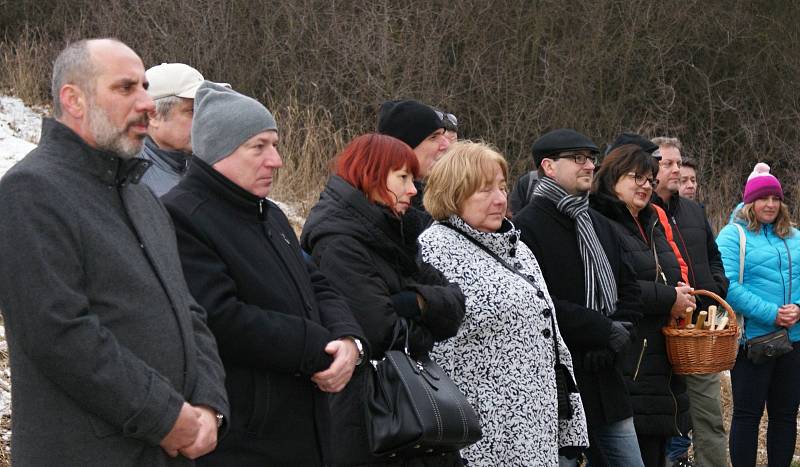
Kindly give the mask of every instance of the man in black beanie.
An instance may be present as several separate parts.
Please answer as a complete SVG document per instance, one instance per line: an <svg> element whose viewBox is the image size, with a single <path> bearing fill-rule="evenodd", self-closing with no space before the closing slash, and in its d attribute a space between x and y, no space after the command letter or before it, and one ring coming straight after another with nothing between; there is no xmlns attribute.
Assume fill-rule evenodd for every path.
<svg viewBox="0 0 800 467"><path fill-rule="evenodd" d="M428 175L432 167L452 142L446 137L446 126L443 114L426 105L414 100L403 100L401 101L387 101L382 104L378 113L378 132L397 138L409 145L414 152L419 162L420 170L419 174L420 178L414 182L418 194L412 200L412 209L408 218L419 220L420 224L419 233L433 221L424 209L423 204L424 180Z"/></svg>

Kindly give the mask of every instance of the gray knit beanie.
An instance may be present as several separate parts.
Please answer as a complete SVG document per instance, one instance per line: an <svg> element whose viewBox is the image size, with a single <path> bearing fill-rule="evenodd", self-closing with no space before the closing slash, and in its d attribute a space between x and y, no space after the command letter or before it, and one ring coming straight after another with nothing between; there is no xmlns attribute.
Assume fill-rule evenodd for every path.
<svg viewBox="0 0 800 467"><path fill-rule="evenodd" d="M193 151L194 155L210 165L214 164L230 155L242 144L255 135L268 130L277 130L275 119L266 107L256 100L230 89L206 80L197 90L194 101L194 113L191 134Z"/></svg>

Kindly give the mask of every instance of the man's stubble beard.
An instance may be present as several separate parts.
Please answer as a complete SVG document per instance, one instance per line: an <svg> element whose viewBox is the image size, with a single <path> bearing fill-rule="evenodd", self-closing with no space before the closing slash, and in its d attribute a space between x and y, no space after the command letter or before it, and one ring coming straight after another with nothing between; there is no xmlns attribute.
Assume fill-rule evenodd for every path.
<svg viewBox="0 0 800 467"><path fill-rule="evenodd" d="M148 118L145 113L140 119L128 121L123 129L116 128L111 122L105 110L98 106L94 102L90 102L88 108L89 126L89 130L94 138L96 147L101 150L109 151L124 159L128 159L136 157L140 153L142 146L144 137L132 139L127 136L127 131L130 126Z"/></svg>

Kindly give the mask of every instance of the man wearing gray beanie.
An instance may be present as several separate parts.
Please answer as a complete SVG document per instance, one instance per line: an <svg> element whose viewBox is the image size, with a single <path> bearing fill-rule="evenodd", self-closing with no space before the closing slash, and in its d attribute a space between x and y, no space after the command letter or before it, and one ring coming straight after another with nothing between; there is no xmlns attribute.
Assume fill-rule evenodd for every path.
<svg viewBox="0 0 800 467"><path fill-rule="evenodd" d="M198 465L289 465L320 466L328 464L330 418L326 393L340 392L349 381L356 366L365 361L366 339L346 304L321 273L303 259L298 241L284 213L267 198L277 169L283 164L276 148L279 137L274 117L259 101L206 81L196 93L192 137L196 157L191 160L186 176L163 199L175 225L185 278L195 299L206 308L208 325L216 338L225 371L231 410L228 433L219 443L217 450L199 460Z"/></svg>

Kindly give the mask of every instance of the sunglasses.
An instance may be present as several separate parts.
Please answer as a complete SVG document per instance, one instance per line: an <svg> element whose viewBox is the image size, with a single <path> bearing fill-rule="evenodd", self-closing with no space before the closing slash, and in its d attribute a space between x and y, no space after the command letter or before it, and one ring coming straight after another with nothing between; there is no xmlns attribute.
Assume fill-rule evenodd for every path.
<svg viewBox="0 0 800 467"><path fill-rule="evenodd" d="M445 128L448 130L457 131L458 121L456 116L450 113L447 113L436 110L434 110L435 113L440 120L445 124Z"/></svg>

